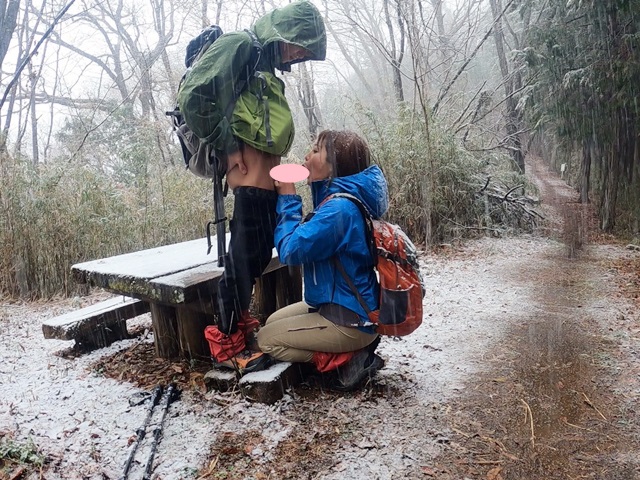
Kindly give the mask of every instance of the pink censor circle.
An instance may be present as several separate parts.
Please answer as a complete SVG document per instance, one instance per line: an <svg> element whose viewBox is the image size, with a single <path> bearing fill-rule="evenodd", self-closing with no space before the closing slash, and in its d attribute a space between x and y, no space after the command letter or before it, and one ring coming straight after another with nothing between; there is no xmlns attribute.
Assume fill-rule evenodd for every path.
<svg viewBox="0 0 640 480"><path fill-rule="evenodd" d="M309 175L309 170L302 165L294 164L282 164L271 168L270 173L271 178L282 183L296 183L305 180Z"/></svg>

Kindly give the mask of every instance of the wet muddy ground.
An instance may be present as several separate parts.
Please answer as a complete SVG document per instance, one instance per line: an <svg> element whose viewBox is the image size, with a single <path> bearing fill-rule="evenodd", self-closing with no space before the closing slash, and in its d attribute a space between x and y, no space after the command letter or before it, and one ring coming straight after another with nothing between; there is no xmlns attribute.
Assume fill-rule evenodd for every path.
<svg viewBox="0 0 640 480"><path fill-rule="evenodd" d="M40 323L57 309L73 309L72 301L38 305L3 305L0 312L0 382L11 381L12 389L0 389L0 433L25 442L28 438L47 460L42 468L27 467L22 479L74 480L119 478L131 436L143 418L142 407L131 407L130 400L159 383L176 382L184 392L166 423L157 458L156 480L198 479L253 480L279 479L365 480L428 479L453 480L640 479L640 252L631 251L598 233L592 210L576 202L576 193L535 161L528 168L540 189L545 220L535 235L501 239L487 238L425 255L422 261L429 294L425 299L425 322L417 332L399 341L385 337L378 351L387 364L364 389L348 394L331 393L310 382L295 388L274 406L251 404L237 392L204 392L203 375L210 365L155 359L147 323L141 321L139 336L93 353L66 356L67 350L42 338ZM0 464L0 472L16 473L20 467Z"/></svg>
<svg viewBox="0 0 640 480"><path fill-rule="evenodd" d="M472 393L453 402L456 413L452 422L452 447L441 459L443 478L536 479L640 479L637 402L637 371L624 371L625 365L620 363L621 345L612 340L616 323L625 324L624 318L613 319L609 326L602 324L589 312L604 306L592 303L609 279L595 277L589 266L595 259L585 255L574 261L558 255L548 257L518 273L532 283L531 294L539 301L532 311L522 311L521 321L515 323L503 340L486 354L489 367L466 391ZM624 338L624 324L618 334Z"/></svg>
<svg viewBox="0 0 640 480"><path fill-rule="evenodd" d="M434 471L433 478L540 479L640 479L640 416L638 411L640 392L638 361L640 354L640 326L633 312L611 309L608 300L618 295L620 280L604 245L590 244L590 240L599 241L592 207L578 204L575 193L551 174L539 163L533 163L531 171L545 201L546 220L541 229L542 233L563 242L562 247L505 274L505 284L526 284L531 300L518 319L512 322L504 338L486 354L487 368L466 390L470 394L456 399L451 406L455 411L451 425L453 432L450 447L438 460L440 471Z"/></svg>

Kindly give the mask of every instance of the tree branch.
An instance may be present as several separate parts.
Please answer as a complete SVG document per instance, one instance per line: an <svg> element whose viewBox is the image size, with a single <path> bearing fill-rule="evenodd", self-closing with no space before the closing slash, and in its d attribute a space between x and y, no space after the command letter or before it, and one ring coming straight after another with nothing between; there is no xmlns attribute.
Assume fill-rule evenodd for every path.
<svg viewBox="0 0 640 480"><path fill-rule="evenodd" d="M49 36L65 14L76 0L71 0L56 16L50 26L35 46L33 50L28 54L20 65L11 81L10 81L0 102L0 112L10 92L17 82L22 72L31 59L37 52L39 48Z"/></svg>
<svg viewBox="0 0 640 480"><path fill-rule="evenodd" d="M491 34L498 21L500 20L507 10L515 0L510 0L504 8L501 14L496 18L491 26L476 47L470 56L460 68L454 77L444 89L439 96L432 110L432 115L435 115L442 100L459 77L463 72L474 57Z"/></svg>

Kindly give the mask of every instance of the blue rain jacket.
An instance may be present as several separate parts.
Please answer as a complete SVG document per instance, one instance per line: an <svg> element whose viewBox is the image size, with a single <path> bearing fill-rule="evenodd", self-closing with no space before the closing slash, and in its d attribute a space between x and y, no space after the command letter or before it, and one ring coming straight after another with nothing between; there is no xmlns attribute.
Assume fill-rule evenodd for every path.
<svg viewBox="0 0 640 480"><path fill-rule="evenodd" d="M388 208L388 196L387 183L380 168L374 165L355 175L313 182L311 186L314 210L307 220L303 221L301 196L295 195L279 195L277 203L278 223L275 232L275 243L281 263L288 265L303 265L305 302L315 309L326 303L335 303L356 312L364 324L369 322L367 315L348 285L332 262L332 257L337 256L369 307L374 310L379 308L379 287L373 267L375 262L368 248L364 218L357 206L350 199L334 198L317 208L328 195L335 193L348 193L360 199L374 218L380 218ZM365 331L373 333L372 327L367 327Z"/></svg>

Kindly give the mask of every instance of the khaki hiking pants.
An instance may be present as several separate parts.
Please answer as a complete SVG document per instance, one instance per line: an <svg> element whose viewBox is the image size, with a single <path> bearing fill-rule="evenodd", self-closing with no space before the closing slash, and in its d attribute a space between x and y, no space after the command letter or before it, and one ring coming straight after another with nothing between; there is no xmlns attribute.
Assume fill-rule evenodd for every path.
<svg viewBox="0 0 640 480"><path fill-rule="evenodd" d="M377 334L368 334L356 328L339 326L326 319L316 312L309 314L309 306L304 302L299 302L278 310L267 319L265 326L260 329L257 334L258 345L262 351L281 361L296 362L312 362L314 352L322 352L339 353L359 350L367 346L377 338Z"/></svg>

